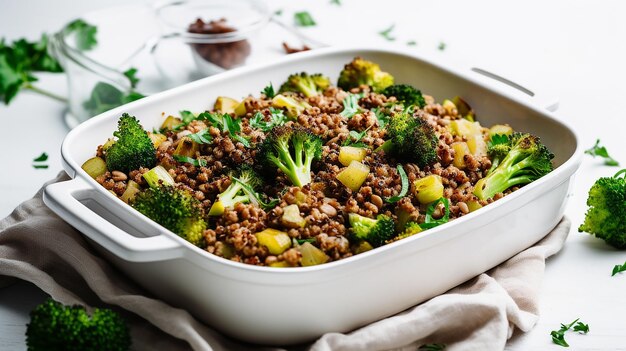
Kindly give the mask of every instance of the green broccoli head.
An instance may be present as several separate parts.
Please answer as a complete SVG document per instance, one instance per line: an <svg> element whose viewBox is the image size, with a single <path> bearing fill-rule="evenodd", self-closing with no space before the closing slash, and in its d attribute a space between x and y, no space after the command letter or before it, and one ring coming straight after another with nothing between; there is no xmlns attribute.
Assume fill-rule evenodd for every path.
<svg viewBox="0 0 626 351"><path fill-rule="evenodd" d="M622 176L626 170L622 170L613 177L605 177L598 179L590 189L587 204L589 207L583 223L578 229L579 232L587 232L605 240L610 245L619 249L626 249L626 179Z"/></svg>
<svg viewBox="0 0 626 351"><path fill-rule="evenodd" d="M284 173L294 186L301 187L311 182L311 169L313 161L320 159L322 151L322 141L320 137L314 134L309 130L299 126L280 126L272 129L260 147L259 154L266 168L272 168L276 167Z"/></svg>
<svg viewBox="0 0 626 351"><path fill-rule="evenodd" d="M350 213L348 217L352 234L357 238L369 242L372 246L377 247L385 244L387 241L392 239L395 235L395 225L393 220L391 217L384 215L378 215L376 219L371 218L359 215L355 213Z"/></svg>
<svg viewBox="0 0 626 351"><path fill-rule="evenodd" d="M144 130L135 117L124 113L120 118L118 122L118 129L113 135L119 139L106 151L105 156L107 169L112 171L117 170L126 173L141 167L151 168L155 166L157 161L156 156L156 151L153 144L146 131Z"/></svg>
<svg viewBox="0 0 626 351"><path fill-rule="evenodd" d="M330 86L330 80L322 75L318 74L309 75L308 73L302 72L303 73L290 75L285 83L283 83L279 90L279 93L290 92L298 92L303 93L307 97L316 96Z"/></svg>
<svg viewBox="0 0 626 351"><path fill-rule="evenodd" d="M479 199L488 199L501 192L513 186L527 184L539 178L553 170L552 160L554 156L546 146L541 143L539 137L529 134L515 133L508 138L508 144L504 142L490 145L489 152L493 165L486 176L478 181L475 186L474 193Z"/></svg>
<svg viewBox="0 0 626 351"><path fill-rule="evenodd" d="M391 147L387 149L391 154L404 161L416 163L418 166L423 167L435 163L437 159L438 138L433 128L427 122L420 118L412 115L408 109L402 112L394 114L391 118L387 127L387 133Z"/></svg>
<svg viewBox="0 0 626 351"><path fill-rule="evenodd" d="M372 87L373 91L378 92L382 91L386 88L394 84L394 77L390 74L381 70L379 65L373 62L365 60L359 57L355 57L350 63L346 64L340 74L337 85L342 89L347 91L361 85L368 85Z"/></svg>
<svg viewBox="0 0 626 351"><path fill-rule="evenodd" d="M420 90L417 89L410 85L404 84L400 84L398 85L392 85L382 90L382 94L388 97L394 96L397 100L401 102L406 106L416 106L422 108L426 105L425 101Z"/></svg>
<svg viewBox="0 0 626 351"><path fill-rule="evenodd" d="M260 195L255 191L261 186L262 182L260 178L252 168L248 165L242 165L238 170L231 172L230 177L231 182L227 189L218 195L217 199L213 204L209 212L209 216L218 216L223 214L227 208L231 208L238 203L249 203L251 202L257 205L261 205Z"/></svg>
<svg viewBox="0 0 626 351"><path fill-rule="evenodd" d="M201 207L199 201L186 191L170 185L164 185L156 187L148 188L137 195L132 204L134 208L146 216L195 245L201 247L204 245L204 238L203 233L207 226L203 218L203 212Z"/></svg>
<svg viewBox="0 0 626 351"><path fill-rule="evenodd" d="M78 351L91 350L114 351L124 351L130 348L131 340L128 328L122 318L112 310L95 308L90 317L83 306L65 306L58 302L48 299L36 307L30 314L30 322L27 326L26 335L26 343L29 351Z"/></svg>
<svg viewBox="0 0 626 351"><path fill-rule="evenodd" d="M277 108L284 108L286 116L293 120L294 120L307 109L312 107L308 103L294 94L287 95L283 94L277 94L272 100L272 107Z"/></svg>

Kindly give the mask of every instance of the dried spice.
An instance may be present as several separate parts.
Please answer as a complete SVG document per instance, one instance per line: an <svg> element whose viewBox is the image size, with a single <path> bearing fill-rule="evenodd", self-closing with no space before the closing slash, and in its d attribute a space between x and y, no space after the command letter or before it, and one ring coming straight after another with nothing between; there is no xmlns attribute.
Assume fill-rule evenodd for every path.
<svg viewBox="0 0 626 351"><path fill-rule="evenodd" d="M192 44L197 53L204 59L225 69L230 69L238 66L244 63L246 59L250 54L251 50L251 46L247 40L244 39L240 40L220 43ZM199 18L187 28L189 33L200 34L219 34L235 32L236 28L229 26L225 18L205 22Z"/></svg>

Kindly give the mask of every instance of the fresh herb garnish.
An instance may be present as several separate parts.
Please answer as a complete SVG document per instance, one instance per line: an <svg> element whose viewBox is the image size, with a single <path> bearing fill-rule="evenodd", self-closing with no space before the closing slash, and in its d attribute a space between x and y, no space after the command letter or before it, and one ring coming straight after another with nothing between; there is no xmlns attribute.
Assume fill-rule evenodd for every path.
<svg viewBox="0 0 626 351"><path fill-rule="evenodd" d="M268 201L263 201L260 194L255 191L249 184L235 177L231 177L232 181L237 183L241 186L243 191L249 198L252 203L259 206L265 210L273 208L281 201L278 199L271 199Z"/></svg>
<svg viewBox="0 0 626 351"><path fill-rule="evenodd" d="M352 117L359 112L359 107L358 103L359 99L363 96L360 94L349 94L344 98L343 103L343 107L344 107L340 115L347 118L351 118Z"/></svg>
<svg viewBox="0 0 626 351"><path fill-rule="evenodd" d="M193 113L187 110L181 110L183 111L179 111L181 119L185 125L189 124L191 122L196 119L196 115Z"/></svg>
<svg viewBox="0 0 626 351"><path fill-rule="evenodd" d="M393 24L389 27L379 32L380 35L385 39L389 41L394 41L396 38L392 36L392 31L394 30L395 26L395 24Z"/></svg>
<svg viewBox="0 0 626 351"><path fill-rule="evenodd" d="M317 24L316 23L308 11L302 11L300 12L296 12L294 15L295 22L297 26L305 27L310 26L314 26Z"/></svg>
<svg viewBox="0 0 626 351"><path fill-rule="evenodd" d="M389 122L391 117L383 112L382 109L378 108L372 108L371 110L375 115L378 122L379 129L384 129L387 125Z"/></svg>
<svg viewBox="0 0 626 351"><path fill-rule="evenodd" d="M216 113L203 112L196 117L197 120L203 120L207 121L217 128L221 129L222 132L226 132L235 140L242 143L244 146L249 148L251 145L249 139L239 134L241 130L240 119L234 119L230 114L226 113L222 114ZM185 117L183 117L183 121L185 121Z"/></svg>
<svg viewBox="0 0 626 351"><path fill-rule="evenodd" d="M263 94L268 98L271 99L275 97L275 91L273 86L271 82L260 92Z"/></svg>
<svg viewBox="0 0 626 351"><path fill-rule="evenodd" d="M187 156L179 155L173 155L173 157L176 161L185 163L189 163L197 167L204 167L209 163L204 159L195 159Z"/></svg>
<svg viewBox="0 0 626 351"><path fill-rule="evenodd" d="M210 129L206 128L198 132L187 135L191 140L199 144L207 144L211 143L212 139L211 135L209 134L209 130Z"/></svg>
<svg viewBox="0 0 626 351"><path fill-rule="evenodd" d="M569 347L569 345L566 341L564 337L565 333L573 327L573 330L577 332L586 334L589 332L589 328L588 324L580 323L578 318L571 323L567 325L561 323L561 328L557 331L551 331L550 335L551 335L553 343L565 347Z"/></svg>
<svg viewBox="0 0 626 351"><path fill-rule="evenodd" d="M97 40L96 36L97 32L97 27L89 24L81 19L77 19L66 26L67 33L71 33L74 34L75 40L75 45L78 50L84 51L88 51L93 49L97 44Z"/></svg>
<svg viewBox="0 0 626 351"><path fill-rule="evenodd" d="M432 203L428 206L425 218L425 222L419 225L423 229L430 229L446 223L449 221L450 210L449 209L449 202L447 198L442 197ZM432 216L436 207L440 202L444 204L445 211L444 216L439 219L434 219Z"/></svg>
<svg viewBox="0 0 626 351"><path fill-rule="evenodd" d="M300 245L301 245L308 242L309 243L314 243L316 242L316 238L309 238L305 239L296 239L297 243Z"/></svg>
<svg viewBox="0 0 626 351"><path fill-rule="evenodd" d="M441 351L446 349L446 345L444 344L432 343L434 344L427 344L421 345L418 349L418 351Z"/></svg>
<svg viewBox="0 0 626 351"><path fill-rule="evenodd" d="M349 146L360 147L362 148L366 147L364 143L360 140L366 135L367 131L371 128L371 126L366 129L360 132L354 131L349 131L348 137L344 141L341 146Z"/></svg>
<svg viewBox="0 0 626 351"><path fill-rule="evenodd" d="M132 67L122 73L122 74L128 78L131 85L131 89L137 88L136 87L139 81L139 78L136 77L137 69L133 67Z"/></svg>
<svg viewBox="0 0 626 351"><path fill-rule="evenodd" d="M438 46L438 50L443 51L445 50L446 46L447 45L443 42L440 42Z"/></svg>
<svg viewBox="0 0 626 351"><path fill-rule="evenodd" d="M409 41L405 44L408 46L416 46L417 44L418 43L414 40L410 40L412 41Z"/></svg>
<svg viewBox="0 0 626 351"><path fill-rule="evenodd" d="M50 167L47 165L33 165L33 168L38 169L47 169Z"/></svg>
<svg viewBox="0 0 626 351"><path fill-rule="evenodd" d="M609 155L607 150L605 146L600 146L600 139L597 139L595 145L589 149L585 150L585 154L588 154L595 158L597 156L604 158L604 164L610 166L619 166L619 163Z"/></svg>
<svg viewBox="0 0 626 351"><path fill-rule="evenodd" d="M274 127L283 125L287 121L287 117L286 117L281 109L276 109L270 106L270 120L268 121L265 120L265 116L262 112L257 112L250 120L250 125L252 128L259 129L266 132L274 128Z"/></svg>
<svg viewBox="0 0 626 351"><path fill-rule="evenodd" d="M32 161L37 162L43 162L48 160L48 154L45 152L43 152L43 153Z"/></svg>
<svg viewBox="0 0 626 351"><path fill-rule="evenodd" d="M341 0L331 0L330 3L335 5L340 6L342 5Z"/></svg>
<svg viewBox="0 0 626 351"><path fill-rule="evenodd" d="M394 203L400 200L405 197L408 191L409 187L409 182L408 177L406 173L401 164L397 164L397 170L400 176L401 180L401 189L400 193L396 196L388 197L390 198L385 198L385 201L389 203Z"/></svg>
<svg viewBox="0 0 626 351"><path fill-rule="evenodd" d="M67 99L39 88L32 84L38 80L32 73L39 72L50 72L55 73L64 72L59 63L47 53L48 36L44 34L39 41L31 42L24 39L13 41L10 45L6 43L4 38L0 39L0 98L7 106L21 90L28 90L57 100L63 102L67 102Z"/></svg>
<svg viewBox="0 0 626 351"><path fill-rule="evenodd" d="M614 276L619 273L626 271L626 262L622 265L615 265L613 269L611 277L612 276Z"/></svg>

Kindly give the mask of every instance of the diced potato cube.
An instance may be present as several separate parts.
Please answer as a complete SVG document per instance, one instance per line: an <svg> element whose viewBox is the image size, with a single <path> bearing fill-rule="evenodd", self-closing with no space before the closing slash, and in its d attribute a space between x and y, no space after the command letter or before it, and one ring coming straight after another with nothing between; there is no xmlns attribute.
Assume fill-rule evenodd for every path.
<svg viewBox="0 0 626 351"><path fill-rule="evenodd" d="M161 129L168 130L172 130L177 126L183 123L183 122L180 118L169 115L165 120L161 126Z"/></svg>
<svg viewBox="0 0 626 351"><path fill-rule="evenodd" d="M239 117L244 116L247 114L247 109L245 104L245 100L243 101L241 101L236 107L234 113L235 111L235 115Z"/></svg>
<svg viewBox="0 0 626 351"><path fill-rule="evenodd" d="M482 134L482 129L479 122L472 122L468 120L464 119L458 119L450 122L450 127L453 134L468 137L466 136L477 135Z"/></svg>
<svg viewBox="0 0 626 351"><path fill-rule="evenodd" d="M291 247L291 240L288 234L284 232L275 229L269 228L255 234L256 237L259 244L267 247L270 253L274 255L278 255L282 253L286 250Z"/></svg>
<svg viewBox="0 0 626 351"><path fill-rule="evenodd" d="M414 193L419 202L423 204L427 204L432 202L442 197L444 188L440 177L436 175L430 175L423 178L417 179L414 183Z"/></svg>
<svg viewBox="0 0 626 351"><path fill-rule="evenodd" d="M451 116L455 116L459 113L458 112L456 105L450 100L447 99L443 101L442 106L446 112L446 115Z"/></svg>
<svg viewBox="0 0 626 351"><path fill-rule="evenodd" d="M296 202L298 205L306 203L307 199L307 195L303 192L301 190L297 190L294 195L296 200Z"/></svg>
<svg viewBox="0 0 626 351"><path fill-rule="evenodd" d="M471 153L475 156L487 156L487 145L481 133L476 135L472 135L467 137L467 144L469 148L470 153Z"/></svg>
<svg viewBox="0 0 626 351"><path fill-rule="evenodd" d="M221 216L225 211L225 207L222 201L218 200L214 202L211 207L208 214L210 216Z"/></svg>
<svg viewBox="0 0 626 351"><path fill-rule="evenodd" d="M477 210L483 207L478 201L471 200L473 201L468 201L467 204L470 212L476 211Z"/></svg>
<svg viewBox="0 0 626 351"><path fill-rule="evenodd" d="M297 204L293 204L287 206L283 208L283 214L281 220L283 225L289 228L301 228L305 226L306 222L304 218L299 214L301 213Z"/></svg>
<svg viewBox="0 0 626 351"><path fill-rule="evenodd" d="M235 114L236 109L240 102L232 98L223 96L219 96L216 100L214 107L214 109L218 112L222 113Z"/></svg>
<svg viewBox="0 0 626 351"><path fill-rule="evenodd" d="M341 146L338 157L341 164L348 167L353 160L360 162L364 159L367 153L367 149L363 148L351 146Z"/></svg>
<svg viewBox="0 0 626 351"><path fill-rule="evenodd" d="M167 139L167 138L164 134L148 132L148 135L152 142L154 147L157 148L159 147L161 143Z"/></svg>
<svg viewBox="0 0 626 351"><path fill-rule="evenodd" d="M269 264L269 267L280 268L285 268L290 267L288 263L285 261L278 261Z"/></svg>
<svg viewBox="0 0 626 351"><path fill-rule="evenodd" d="M504 125L498 124L493 126L492 126L489 131L489 137L491 138L495 135L511 135L513 132L513 128L508 125Z"/></svg>
<svg viewBox="0 0 626 351"><path fill-rule="evenodd" d="M468 120L472 122L474 122L475 118L473 111L468 103L460 97L459 96L455 96L452 101L455 105L457 107L458 113L459 115Z"/></svg>
<svg viewBox="0 0 626 351"><path fill-rule="evenodd" d="M373 249L373 246L369 243L366 241L360 241L358 245L353 251L356 254L362 253Z"/></svg>
<svg viewBox="0 0 626 351"><path fill-rule="evenodd" d="M366 179L370 171L369 167L365 165L360 162L353 160L348 166L337 175L337 178L340 182L353 191L358 191L361 186Z"/></svg>
<svg viewBox="0 0 626 351"><path fill-rule="evenodd" d="M464 159L465 155L470 154L470 150L467 143L465 142L456 142L451 144L451 146L455 152L453 161L453 165L458 168L463 170L466 166Z"/></svg>
<svg viewBox="0 0 626 351"><path fill-rule="evenodd" d="M107 171L106 162L102 158L98 157L93 157L84 162L81 167L88 175L94 179L103 174Z"/></svg>
<svg viewBox="0 0 626 351"><path fill-rule="evenodd" d="M199 151L200 145L192 140L192 139L188 137L184 137L178 144L176 149L173 154L183 156L194 158L196 156L196 152Z"/></svg>
<svg viewBox="0 0 626 351"><path fill-rule="evenodd" d="M311 266L326 263L330 258L321 250L310 243L306 242L297 248L301 254L301 259L300 261L302 266Z"/></svg>

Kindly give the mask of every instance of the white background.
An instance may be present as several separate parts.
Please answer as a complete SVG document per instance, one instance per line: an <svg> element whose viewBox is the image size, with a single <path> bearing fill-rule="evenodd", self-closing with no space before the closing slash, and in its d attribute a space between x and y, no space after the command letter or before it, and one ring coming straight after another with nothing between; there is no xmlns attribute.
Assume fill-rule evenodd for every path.
<svg viewBox="0 0 626 351"><path fill-rule="evenodd" d="M624 147L626 78L626 3L618 1L427 1L383 1L342 0L344 6L331 5L328 0L268 1L270 8L284 8L287 16L294 10L309 10L320 25L307 33L333 44L349 43L388 44L376 33L395 23L396 46L411 40L417 41L416 52L440 56L442 60L467 67L474 66L484 68L517 82L544 96L560 98L560 108L556 115L579 132L583 147L590 147L599 137L615 158L626 164L626 151ZM576 231L584 216L587 191L596 178L613 174L619 169L603 166L601 160L586 157L580 170L566 212L574 224L564 250L548 261L541 298L541 318L531 333L514 336L507 346L507 350L561 350L550 341L549 332L579 317L592 328L588 335L566 334L571 350L626 350L626 274L610 277L613 265L626 262L626 253L609 248L600 241ZM32 196L41 185L61 171L59 146L68 130L63 121L64 105L29 93L22 93L7 107L0 104L0 218L8 215L16 205ZM65 23L87 11L130 2L119 0L100 1L40 0L0 0L0 36L11 40L20 37L35 39L43 32L55 32ZM45 295L25 282L0 290L0 350L25 350L24 335L27 312L44 299ZM61 75L41 75L41 86L65 96L65 81ZM33 170L32 160L45 150L50 156L47 170ZM444 52L436 49L440 42L447 43Z"/></svg>

